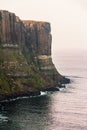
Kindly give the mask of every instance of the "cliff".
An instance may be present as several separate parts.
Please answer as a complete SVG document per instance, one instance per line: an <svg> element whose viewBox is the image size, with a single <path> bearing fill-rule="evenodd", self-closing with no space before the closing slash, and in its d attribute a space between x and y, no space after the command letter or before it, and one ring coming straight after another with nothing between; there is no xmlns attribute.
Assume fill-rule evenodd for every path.
<svg viewBox="0 0 87 130"><path fill-rule="evenodd" d="M65 83L69 82L69 80L59 74L56 69L52 61L51 54L51 47L52 39L50 23L26 20L20 20L15 14L4 10L0 10L0 100L4 99L9 98L26 95L30 95L32 93L37 92L37 93L41 90L47 89L53 87L59 83Z"/></svg>

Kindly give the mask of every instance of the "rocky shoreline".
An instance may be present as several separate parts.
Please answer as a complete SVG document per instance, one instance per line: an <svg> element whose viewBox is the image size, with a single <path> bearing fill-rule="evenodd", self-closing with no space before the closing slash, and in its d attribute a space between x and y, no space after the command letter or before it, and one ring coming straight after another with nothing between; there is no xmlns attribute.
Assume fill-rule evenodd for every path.
<svg viewBox="0 0 87 130"><path fill-rule="evenodd" d="M69 84L70 83L70 79L66 78L68 79L65 79L65 83L64 81L62 85L62 83L58 83L58 85L56 86L51 87L44 89L43 89L39 91L35 91L23 93L16 93L12 95L3 95L1 96L0 94L0 103L13 101L25 98L31 98L40 96L44 96L48 94L50 92L51 93L55 92L60 91L61 88L66 88L66 84ZM42 95L42 93L43 93L43 94Z"/></svg>

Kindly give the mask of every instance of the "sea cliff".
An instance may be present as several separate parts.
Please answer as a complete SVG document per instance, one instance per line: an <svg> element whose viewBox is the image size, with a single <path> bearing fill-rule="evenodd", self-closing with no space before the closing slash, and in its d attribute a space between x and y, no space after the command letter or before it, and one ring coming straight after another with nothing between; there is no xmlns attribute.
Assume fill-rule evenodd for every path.
<svg viewBox="0 0 87 130"><path fill-rule="evenodd" d="M20 18L13 13L4 10L0 10L0 100L2 100L12 98L19 96L28 95L39 93L39 91L48 89L56 86L61 83L68 83L69 81L70 80L60 75L56 69L52 61L51 52L51 47L52 39L50 23L46 22L38 21L24 20L20 20Z"/></svg>

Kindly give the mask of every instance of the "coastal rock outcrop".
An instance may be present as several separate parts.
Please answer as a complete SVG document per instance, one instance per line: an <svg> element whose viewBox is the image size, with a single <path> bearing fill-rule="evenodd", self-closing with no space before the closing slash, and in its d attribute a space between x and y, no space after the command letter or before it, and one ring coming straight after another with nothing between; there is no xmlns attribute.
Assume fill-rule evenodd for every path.
<svg viewBox="0 0 87 130"><path fill-rule="evenodd" d="M40 90L44 90L49 88L54 87L60 83L65 83L69 82L69 80L59 74L56 69L52 61L51 54L51 47L52 39L50 23L38 21L24 20L22 20L13 13L4 10L0 10L0 100L4 99L9 98L26 95L30 95L32 93L39 93Z"/></svg>

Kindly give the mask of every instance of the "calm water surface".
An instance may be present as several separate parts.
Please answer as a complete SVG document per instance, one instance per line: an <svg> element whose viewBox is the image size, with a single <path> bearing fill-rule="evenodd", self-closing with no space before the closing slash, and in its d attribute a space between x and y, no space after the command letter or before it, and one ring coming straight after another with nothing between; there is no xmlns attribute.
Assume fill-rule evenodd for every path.
<svg viewBox="0 0 87 130"><path fill-rule="evenodd" d="M60 73L64 74L70 78L72 82L68 85L66 87L68 88L64 89L63 89L59 92L57 92L44 96L33 98L18 100L11 102L4 103L4 104L0 106L0 130L87 130L87 53L86 51L84 52L69 52L65 53L65 52L60 55L56 56L54 60L57 68L60 70Z"/></svg>

